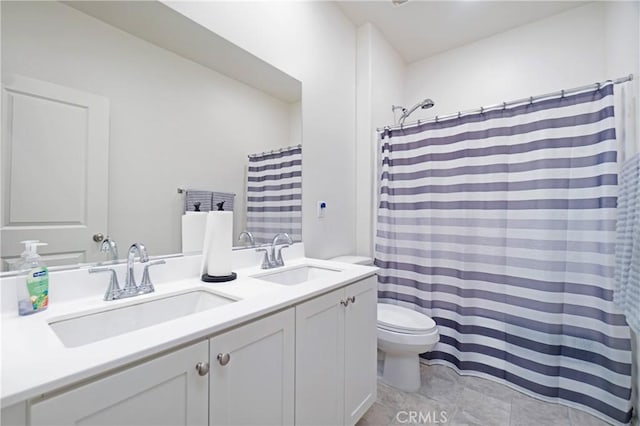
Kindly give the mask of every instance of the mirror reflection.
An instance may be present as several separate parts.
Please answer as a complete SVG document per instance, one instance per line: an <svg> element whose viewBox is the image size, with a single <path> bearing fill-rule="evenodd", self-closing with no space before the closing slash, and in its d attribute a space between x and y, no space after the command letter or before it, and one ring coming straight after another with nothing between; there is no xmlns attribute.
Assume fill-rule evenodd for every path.
<svg viewBox="0 0 640 426"><path fill-rule="evenodd" d="M2 270L7 271L21 252L20 240L37 239L50 244L40 252L48 266L106 261L113 257L113 241L119 246L120 258L132 242L143 242L152 256L182 253L182 215L192 208L186 197L189 190L223 194L234 213L234 246L246 246L249 239L236 240L242 230L249 230L258 243L286 229L296 241L301 239L300 212L296 210L301 197L301 159L279 160L275 156L301 149L300 82L234 46L212 50L206 43L222 43L214 33L203 36L203 28L181 29L181 34L191 34L198 39L165 47L131 34L79 10L86 3L111 8L110 19L120 16L112 8L127 12L128 25L136 26L133 18L151 13L170 13L158 2L20 2L2 1L2 79L3 84L2 187ZM242 58L243 82L214 70L207 52L226 51L233 57ZM173 25L198 25L172 13ZM267 89L246 84L263 78ZM229 74L234 62L218 60ZM252 166L252 160L261 156L274 158ZM150 22L137 25L153 34Z"/></svg>

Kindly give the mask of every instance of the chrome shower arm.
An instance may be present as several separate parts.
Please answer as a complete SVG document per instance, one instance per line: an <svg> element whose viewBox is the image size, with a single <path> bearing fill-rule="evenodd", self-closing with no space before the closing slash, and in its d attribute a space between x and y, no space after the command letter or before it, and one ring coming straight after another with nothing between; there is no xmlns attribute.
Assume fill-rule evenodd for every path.
<svg viewBox="0 0 640 426"><path fill-rule="evenodd" d="M392 105L392 110L394 113L396 109L402 109L402 114L398 121L398 124L403 124L406 119L416 110L419 108L424 109L429 109L435 105L432 99L427 98L422 101L418 103L408 110L404 107Z"/></svg>

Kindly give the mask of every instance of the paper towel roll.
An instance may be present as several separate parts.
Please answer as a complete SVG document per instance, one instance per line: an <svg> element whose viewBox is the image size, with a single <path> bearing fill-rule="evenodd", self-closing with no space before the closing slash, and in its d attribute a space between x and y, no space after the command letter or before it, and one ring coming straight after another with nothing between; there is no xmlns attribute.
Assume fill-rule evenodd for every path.
<svg viewBox="0 0 640 426"><path fill-rule="evenodd" d="M182 253L203 252L204 239L206 228L207 216L207 212L188 212L182 216Z"/></svg>
<svg viewBox="0 0 640 426"><path fill-rule="evenodd" d="M207 274L211 276L227 276L231 274L232 270L231 260L232 254L233 212L229 211L211 211L207 215L204 243L202 274Z"/></svg>

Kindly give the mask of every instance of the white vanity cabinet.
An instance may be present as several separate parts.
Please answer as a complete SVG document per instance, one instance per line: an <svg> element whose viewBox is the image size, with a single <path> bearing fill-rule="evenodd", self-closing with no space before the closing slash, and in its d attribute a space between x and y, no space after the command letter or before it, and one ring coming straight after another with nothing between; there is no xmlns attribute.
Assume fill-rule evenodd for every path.
<svg viewBox="0 0 640 426"><path fill-rule="evenodd" d="M209 356L209 342L205 340L77 387L71 390L31 403L30 410L30 422L31 426L70 425L74 424L91 425L203 425L207 423L208 413L208 393L209 379L208 375L200 375L195 366L199 363L206 363Z"/></svg>
<svg viewBox="0 0 640 426"><path fill-rule="evenodd" d="M294 423L294 389L295 317L294 308L284 311L253 322L214 337L210 339L210 425L288 425Z"/></svg>
<svg viewBox="0 0 640 426"><path fill-rule="evenodd" d="M80 424L85 425L289 425L294 424L353 425L374 402L376 395L376 277L370 277L313 298L284 305L282 310L259 317L198 341L101 375L75 385L49 392L3 410L2 421L33 426Z"/></svg>
<svg viewBox="0 0 640 426"><path fill-rule="evenodd" d="M296 405L295 424L300 425L342 425L353 425L376 400L376 359L377 355L376 314L377 293L375 277L371 277L296 306Z"/></svg>
<svg viewBox="0 0 640 426"><path fill-rule="evenodd" d="M32 401L30 408L30 425L37 426L83 424L88 425L240 425L274 425L293 424L294 420L295 317L294 308L289 309L254 321L196 344L178 350L56 395L47 395L41 400Z"/></svg>

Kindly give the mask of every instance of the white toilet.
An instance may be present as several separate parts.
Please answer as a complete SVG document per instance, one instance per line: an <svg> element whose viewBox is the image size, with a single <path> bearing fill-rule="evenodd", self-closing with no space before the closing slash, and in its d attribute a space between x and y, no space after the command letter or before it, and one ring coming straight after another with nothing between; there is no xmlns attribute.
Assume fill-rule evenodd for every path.
<svg viewBox="0 0 640 426"><path fill-rule="evenodd" d="M382 380L386 383L399 389L409 392L414 392L421 387L419 360L419 354L430 351L439 340L439 333L436 324L430 317L413 310L397 305L378 303L377 308L377 325L378 349L385 353ZM372 259L358 256L341 256L328 260L355 264L372 265Z"/></svg>
<svg viewBox="0 0 640 426"><path fill-rule="evenodd" d="M439 340L439 333L435 322L429 317L416 311L397 305L378 303L377 308L377 322L378 348L385 353L382 380L392 386L408 392L414 392L421 387L419 360L419 354L430 351Z"/></svg>

